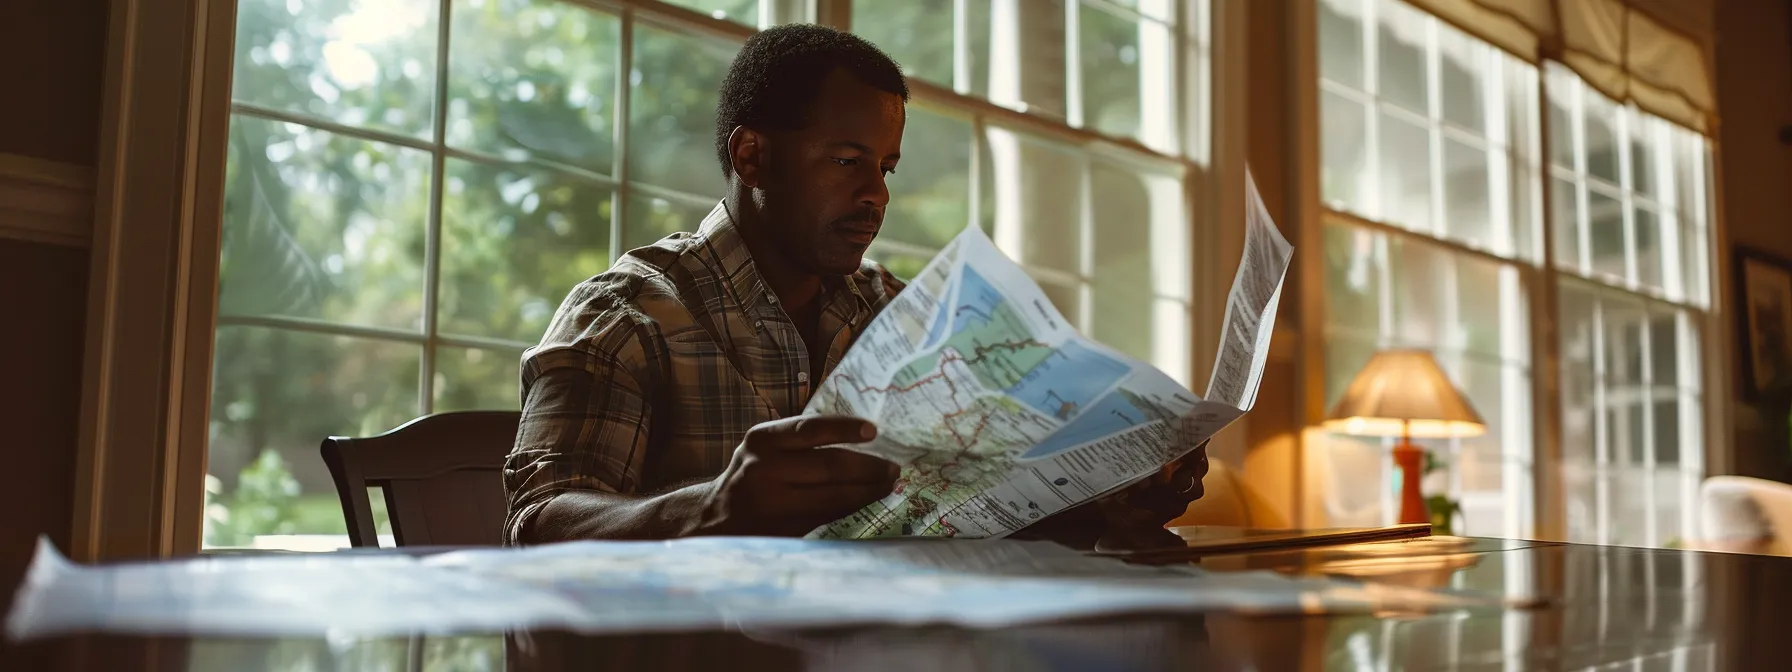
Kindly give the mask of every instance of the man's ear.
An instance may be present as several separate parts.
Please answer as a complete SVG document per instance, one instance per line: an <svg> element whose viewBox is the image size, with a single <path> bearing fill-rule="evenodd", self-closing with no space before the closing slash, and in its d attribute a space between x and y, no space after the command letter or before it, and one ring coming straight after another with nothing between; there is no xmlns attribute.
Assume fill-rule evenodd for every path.
<svg viewBox="0 0 1792 672"><path fill-rule="evenodd" d="M742 184L750 188L760 187L765 175L768 145L766 136L759 132L746 126L737 126L730 135L728 143L728 151L733 171Z"/></svg>

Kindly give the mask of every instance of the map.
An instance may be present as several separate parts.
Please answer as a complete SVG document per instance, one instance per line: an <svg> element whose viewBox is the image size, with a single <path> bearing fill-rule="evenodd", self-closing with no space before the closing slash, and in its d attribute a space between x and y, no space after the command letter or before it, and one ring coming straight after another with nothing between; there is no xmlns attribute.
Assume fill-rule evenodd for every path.
<svg viewBox="0 0 1792 672"><path fill-rule="evenodd" d="M1128 485L1180 457L1248 410L1261 377L1280 288L1292 251L1267 216L1252 184L1245 254L1229 299L1222 345L1207 399L1197 396L1162 371L1080 335L1020 267L1005 257L978 227L970 227L954 239L872 323L817 391L805 413L864 417L877 423L880 435L871 443L841 447L883 457L903 467L895 489L887 498L810 533L810 538L843 539L921 536L1002 537L1050 515Z"/></svg>
<svg viewBox="0 0 1792 672"><path fill-rule="evenodd" d="M72 563L42 538L6 620L10 641L93 632L213 636L344 638L553 629L592 633L716 630L793 633L795 628L890 624L939 624L998 627L1114 613L1223 610L1271 614L1446 608L1498 603L1492 596L1448 593L1320 578L1283 576L1269 571L1212 572L1189 566L1144 566L1086 554L1044 541L906 539L869 542L737 537L700 537L666 541L586 541L521 548L476 549L421 555L364 552L199 558L96 566Z"/></svg>

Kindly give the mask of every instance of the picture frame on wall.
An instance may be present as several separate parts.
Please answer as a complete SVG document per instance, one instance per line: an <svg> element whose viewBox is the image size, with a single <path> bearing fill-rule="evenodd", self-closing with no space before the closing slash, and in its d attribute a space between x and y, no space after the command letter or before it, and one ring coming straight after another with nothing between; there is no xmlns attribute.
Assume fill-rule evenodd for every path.
<svg viewBox="0 0 1792 672"><path fill-rule="evenodd" d="M1792 393L1792 262L1753 249L1737 248L1735 257L1738 327L1741 343L1744 399L1757 401L1768 395Z"/></svg>

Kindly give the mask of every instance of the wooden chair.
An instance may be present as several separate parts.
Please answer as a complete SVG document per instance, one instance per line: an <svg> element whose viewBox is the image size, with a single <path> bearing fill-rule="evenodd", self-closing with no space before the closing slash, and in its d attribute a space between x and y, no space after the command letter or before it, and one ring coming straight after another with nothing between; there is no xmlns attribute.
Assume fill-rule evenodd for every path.
<svg viewBox="0 0 1792 672"><path fill-rule="evenodd" d="M337 488L353 547L378 547L368 487L382 487L397 546L500 545L507 502L502 488L501 469L514 443L521 414L515 411L467 411L425 415L377 436L362 438L329 437L319 447Z"/></svg>

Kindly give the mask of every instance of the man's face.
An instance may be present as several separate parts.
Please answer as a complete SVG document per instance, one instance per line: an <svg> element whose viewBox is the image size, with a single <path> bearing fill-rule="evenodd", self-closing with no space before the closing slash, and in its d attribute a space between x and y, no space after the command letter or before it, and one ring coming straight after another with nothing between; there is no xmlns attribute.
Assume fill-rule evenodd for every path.
<svg viewBox="0 0 1792 672"><path fill-rule="evenodd" d="M773 133L758 194L768 218L767 231L789 260L804 271L818 275L846 275L857 271L868 246L879 232L890 196L885 181L899 161L905 114L902 97L863 84L842 69L829 75L809 112L808 128Z"/></svg>

